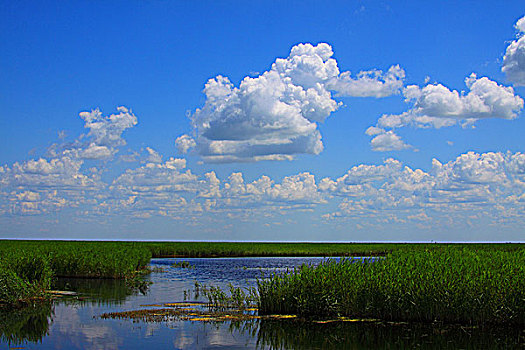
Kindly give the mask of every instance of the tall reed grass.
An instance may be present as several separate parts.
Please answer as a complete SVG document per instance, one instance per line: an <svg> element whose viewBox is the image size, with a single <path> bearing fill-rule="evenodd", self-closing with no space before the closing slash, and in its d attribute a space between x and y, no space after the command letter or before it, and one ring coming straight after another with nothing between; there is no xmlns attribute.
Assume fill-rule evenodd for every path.
<svg viewBox="0 0 525 350"><path fill-rule="evenodd" d="M304 316L347 316L363 318L378 318L386 320L455 322L470 324L525 324L525 250L508 251L494 250L478 250L467 248L450 248L408 252L395 252L375 262L344 259L338 262L328 261L316 267L304 266L290 274L278 274L258 282L259 300L259 312L263 314L296 314Z"/></svg>
<svg viewBox="0 0 525 350"><path fill-rule="evenodd" d="M26 301L32 298L39 297L44 294L44 290L49 288L53 276L48 257L35 252L27 251L2 251L0 257L0 304L4 303L13 304L19 301Z"/></svg>
<svg viewBox="0 0 525 350"><path fill-rule="evenodd" d="M124 278L131 279L144 270L151 258L151 252L146 248L134 245L133 243L121 244L114 242L60 242L2 241L0 245L0 304L6 304L11 305L43 296L45 290L50 288L52 280L57 277L112 278Z"/></svg>

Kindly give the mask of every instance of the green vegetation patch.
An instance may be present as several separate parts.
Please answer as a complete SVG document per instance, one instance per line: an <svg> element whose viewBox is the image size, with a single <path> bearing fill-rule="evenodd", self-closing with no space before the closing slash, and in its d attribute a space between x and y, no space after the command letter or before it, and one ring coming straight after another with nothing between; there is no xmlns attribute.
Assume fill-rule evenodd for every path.
<svg viewBox="0 0 525 350"><path fill-rule="evenodd" d="M295 314L303 316L344 316L362 318L376 318L390 320L459 323L468 324L525 324L525 250L474 249L463 247L448 247L421 251L397 251L375 262L346 259L326 262L316 267L306 265L289 274L275 274L271 278L258 281L259 308L260 314Z"/></svg>
<svg viewBox="0 0 525 350"><path fill-rule="evenodd" d="M14 251L3 251L0 257L0 304L15 304L20 302L27 303L32 299L44 297L44 291L50 287L52 276L52 272L50 268L49 258L36 252Z"/></svg>
<svg viewBox="0 0 525 350"><path fill-rule="evenodd" d="M151 258L151 252L146 248L131 243L121 244L117 242L75 242L53 241L0 241L0 304L14 305L26 302L30 299L38 298L45 295L45 290L49 289L53 280L57 277L106 278L116 278L127 279L134 288L142 290L147 286L137 276L143 274Z"/></svg>

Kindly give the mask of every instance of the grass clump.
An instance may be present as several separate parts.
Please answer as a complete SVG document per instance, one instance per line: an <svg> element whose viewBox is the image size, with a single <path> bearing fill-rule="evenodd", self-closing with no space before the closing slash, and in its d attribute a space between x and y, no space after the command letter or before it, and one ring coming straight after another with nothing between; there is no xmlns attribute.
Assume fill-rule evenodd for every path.
<svg viewBox="0 0 525 350"><path fill-rule="evenodd" d="M50 268L49 259L33 252L17 251L19 252L5 252L0 258L0 304L15 305L29 302L32 299L43 297L46 289L49 289L52 278L52 272Z"/></svg>
<svg viewBox="0 0 525 350"><path fill-rule="evenodd" d="M180 261L171 265L172 267L177 268L188 268L190 269L195 267L192 265L187 261Z"/></svg>
<svg viewBox="0 0 525 350"><path fill-rule="evenodd" d="M41 295L41 289L37 284L31 283L22 279L12 270L0 270L0 304L14 304L24 302L31 298Z"/></svg>
<svg viewBox="0 0 525 350"><path fill-rule="evenodd" d="M255 288L247 288L235 287L230 283L228 286L228 292L226 292L222 289L216 286L206 287L208 286L201 287L203 296L208 299L208 307L215 310L235 309L239 309L243 310L248 308L252 308L256 306L258 298L257 292Z"/></svg>
<svg viewBox="0 0 525 350"><path fill-rule="evenodd" d="M465 248L450 248L413 252L395 252L375 262L344 259L338 262L328 261L316 267L304 266L290 274L277 274L268 279L258 281L259 309L262 314L280 313L307 316L345 316L391 320L459 323L474 324L525 324L525 251L476 250Z"/></svg>

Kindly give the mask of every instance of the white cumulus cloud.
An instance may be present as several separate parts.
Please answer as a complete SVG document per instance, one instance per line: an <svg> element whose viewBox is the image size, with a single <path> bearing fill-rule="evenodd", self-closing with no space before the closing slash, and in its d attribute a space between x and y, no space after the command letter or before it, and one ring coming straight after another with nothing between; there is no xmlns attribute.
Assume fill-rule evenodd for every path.
<svg viewBox="0 0 525 350"><path fill-rule="evenodd" d="M376 70L359 72L356 79L352 78L349 72L340 73L337 62L333 57L332 47L324 42L314 46L308 43L295 45L287 58L277 58L269 70L255 77L245 77L237 87L226 77L218 76L208 81L204 89L206 101L203 107L196 110L190 118L196 136L195 140L187 135L180 136L175 142L181 154L196 146L197 153L207 162L234 162L268 160L290 160L297 154L318 154L324 149L318 125L340 107L341 103L333 99L332 90L340 96L362 96L384 97L398 92L403 85L404 71L398 66L392 66L386 73Z"/></svg>
<svg viewBox="0 0 525 350"><path fill-rule="evenodd" d="M118 147L126 145L126 141L122 138L122 133L127 129L131 128L137 124L137 118L130 110L122 106L117 108L118 114L113 114L109 116L105 117L99 109L92 110L91 112L84 111L79 114L85 123L84 127L90 130L87 135L83 135L75 142L74 147L80 158L91 159L106 159L112 157L117 151Z"/></svg>
<svg viewBox="0 0 525 350"><path fill-rule="evenodd" d="M525 17L521 17L516 23L515 28L519 31L516 40L512 41L507 48L503 60L502 71L505 73L508 80L518 86L525 86Z"/></svg>
<svg viewBox="0 0 525 350"><path fill-rule="evenodd" d="M412 147L404 142L401 137L396 134L391 130L387 131L381 127L371 126L365 131L365 135L374 136L370 142L372 150L381 152L392 151L407 149Z"/></svg>
<svg viewBox="0 0 525 350"><path fill-rule="evenodd" d="M485 218L494 223L503 221L519 223L523 221L522 211L525 207L525 155L521 153L510 153L492 152L482 153L468 152L447 163L442 163L435 158L432 162L432 167L429 172L404 166L397 160L389 159L382 165L361 165L353 167L342 177L336 179L324 178L319 184L319 189L324 193L343 198L336 212L324 216L329 219L338 218L354 218L366 223L405 223L421 221L431 221L445 225L460 225L474 218Z"/></svg>
<svg viewBox="0 0 525 350"><path fill-rule="evenodd" d="M352 78L350 72L344 72L339 76L331 81L329 85L332 90L337 91L338 96L373 97L387 97L399 93L403 86L403 81L405 77L405 72L398 64L390 67L388 71L384 73L380 70L375 69L367 71L362 71L357 74L357 79Z"/></svg>
<svg viewBox="0 0 525 350"><path fill-rule="evenodd" d="M150 163L161 163L162 161L162 157L158 152L153 149L149 147L146 147L146 150L148 154L146 161Z"/></svg>
<svg viewBox="0 0 525 350"><path fill-rule="evenodd" d="M440 127L452 125L459 121L466 121L473 122L480 119L492 118L515 119L522 110L524 102L522 98L514 93L513 88L500 85L486 77L478 78L474 73L465 79L466 86L470 89L468 93L451 90L441 84L428 84L422 88L415 85L408 86L403 90L407 102L411 102L413 106L409 111L401 115L383 116L378 122L378 127L399 127L407 125L412 125L418 127Z"/></svg>
<svg viewBox="0 0 525 350"><path fill-rule="evenodd" d="M486 77L479 78L473 73L464 80L469 91L468 93L450 89L441 84L428 84L422 88L416 85L410 85L403 89L404 100L412 105L409 110L400 114L385 114L378 119L376 126L369 127L365 133L370 136L374 136L371 143L373 149L379 151L404 149L409 147L390 129L394 129L409 126L417 128L442 128L459 124L464 127L471 125L482 119L495 118L511 120L517 118L523 109L524 103L523 99L514 92L513 88L504 86Z"/></svg>
<svg viewBox="0 0 525 350"><path fill-rule="evenodd" d="M181 154L183 154L187 153L190 149L195 147L197 145L196 144L195 140L188 135L182 135L175 140L175 144L178 150Z"/></svg>

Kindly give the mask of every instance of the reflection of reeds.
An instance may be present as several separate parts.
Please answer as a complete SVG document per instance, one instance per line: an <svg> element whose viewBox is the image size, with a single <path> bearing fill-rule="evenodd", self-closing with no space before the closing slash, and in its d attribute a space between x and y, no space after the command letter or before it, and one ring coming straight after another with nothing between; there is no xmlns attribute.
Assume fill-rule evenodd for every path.
<svg viewBox="0 0 525 350"><path fill-rule="evenodd" d="M520 344L523 345L523 338L520 342L520 328L509 327L503 328L488 328L466 327L454 325L415 323L404 323L398 324L377 322L371 323L359 323L337 322L322 324L298 320L275 320L262 318L258 320L257 344L258 348L283 349L414 349L502 349L519 348Z"/></svg>
<svg viewBox="0 0 525 350"><path fill-rule="evenodd" d="M46 302L29 305L23 308L13 309L0 309L0 341L11 344L20 344L27 341L34 342L41 342L43 338L47 335L52 316L52 307L50 302Z"/></svg>
<svg viewBox="0 0 525 350"><path fill-rule="evenodd" d="M494 250L478 251L466 248L449 248L415 252L396 252L376 262L356 262L352 260L329 261L316 266L303 266L291 274L275 274L270 278L257 282L260 300L259 309L262 314L282 313L309 316L331 316L338 315L389 320L437 321L473 324L496 323L525 325L525 249L510 252Z"/></svg>
<svg viewBox="0 0 525 350"><path fill-rule="evenodd" d="M58 278L52 282L52 289L63 291L73 291L78 294L74 297L69 297L61 298L61 303L82 304L109 305L122 304L128 296L142 292L139 287L147 289L148 285L142 287L142 283L151 283L140 279L138 286L133 286L130 279L98 279L76 278Z"/></svg>

